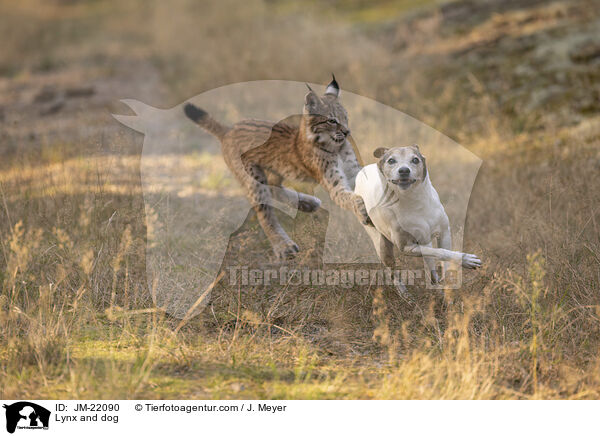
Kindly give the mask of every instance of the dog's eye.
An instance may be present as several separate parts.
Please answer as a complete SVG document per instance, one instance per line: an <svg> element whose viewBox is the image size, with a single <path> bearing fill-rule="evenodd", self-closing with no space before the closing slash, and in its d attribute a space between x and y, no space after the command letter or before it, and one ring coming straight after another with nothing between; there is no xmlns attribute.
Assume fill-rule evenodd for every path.
<svg viewBox="0 0 600 436"><path fill-rule="evenodd" d="M391 165L392 165L396 163L396 160L392 158L391 158L386 162Z"/></svg>
<svg viewBox="0 0 600 436"><path fill-rule="evenodd" d="M329 118L327 121L327 123L331 124L332 125L338 124L337 123L337 121L333 118Z"/></svg>
<svg viewBox="0 0 600 436"><path fill-rule="evenodd" d="M418 164L420 162L419 158L415 157L412 159L412 163L414 164Z"/></svg>

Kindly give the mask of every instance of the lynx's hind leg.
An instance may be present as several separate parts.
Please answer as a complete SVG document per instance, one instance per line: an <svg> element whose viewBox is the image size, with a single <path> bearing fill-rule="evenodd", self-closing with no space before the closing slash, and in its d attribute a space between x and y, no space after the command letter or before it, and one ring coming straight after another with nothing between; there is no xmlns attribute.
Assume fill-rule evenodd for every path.
<svg viewBox="0 0 600 436"><path fill-rule="evenodd" d="M279 222L274 212L272 193L270 188L267 183L267 178L261 167L255 164L248 164L240 171L234 171L235 175L245 188L249 199L257 215L258 220L266 235L269 240L277 258L281 260L290 259L294 258L299 251L299 247L287 234Z"/></svg>

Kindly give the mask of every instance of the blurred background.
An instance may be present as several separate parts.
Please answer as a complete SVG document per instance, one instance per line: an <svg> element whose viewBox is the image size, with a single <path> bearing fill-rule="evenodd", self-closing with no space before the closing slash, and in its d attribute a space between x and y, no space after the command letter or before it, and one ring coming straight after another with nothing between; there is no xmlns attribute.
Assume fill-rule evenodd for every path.
<svg viewBox="0 0 600 436"><path fill-rule="evenodd" d="M454 1L364 0L297 1L293 0L208 1L0 0L0 281L0 397L91 398L599 398L600 394L600 264L598 171L600 167L600 5L597 0L458 0ZM145 249L156 217L145 213L139 167L144 136L117 123L110 113L133 114L120 100L129 97L166 110L210 89L238 82L273 79L326 84L333 71L343 89L379 101L416 118L461 144L484 160L469 203L464 239L464 250L480 254L486 265L459 291L447 291L444 296L416 289L413 302L403 301L389 289L243 289L219 286L200 317L174 320L154 306L145 271ZM191 148L181 161L199 175L205 189L235 187L224 164Z"/></svg>

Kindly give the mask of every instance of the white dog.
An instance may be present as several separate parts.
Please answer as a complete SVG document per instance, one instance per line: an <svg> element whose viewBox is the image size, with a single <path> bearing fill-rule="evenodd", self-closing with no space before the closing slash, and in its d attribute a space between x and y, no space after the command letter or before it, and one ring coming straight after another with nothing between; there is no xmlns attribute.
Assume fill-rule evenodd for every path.
<svg viewBox="0 0 600 436"><path fill-rule="evenodd" d="M364 226L375 246L377 253L384 265L390 268L394 266L394 245L402 254L424 257L433 283L439 282L440 278L436 271L436 261L443 261L442 277L449 263L460 264L466 268L474 269L481 266L481 262L476 255L453 251L449 220L437 193L430 181L425 160L416 144L410 147L378 148L373 155L379 159L378 163L365 166L356 177L354 192L362 197L370 217L375 227ZM437 248L431 243L437 238ZM404 291L404 286L398 281L399 287Z"/></svg>

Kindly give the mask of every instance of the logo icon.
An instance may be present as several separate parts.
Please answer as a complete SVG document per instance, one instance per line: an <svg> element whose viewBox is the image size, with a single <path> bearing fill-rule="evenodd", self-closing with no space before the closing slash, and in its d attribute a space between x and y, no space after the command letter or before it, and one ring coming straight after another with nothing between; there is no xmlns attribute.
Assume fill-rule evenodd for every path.
<svg viewBox="0 0 600 436"><path fill-rule="evenodd" d="M50 411L43 407L31 402L22 401L7 405L2 405L6 410L6 428L9 433L14 433L16 429L48 429L50 416Z"/></svg>

